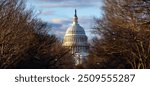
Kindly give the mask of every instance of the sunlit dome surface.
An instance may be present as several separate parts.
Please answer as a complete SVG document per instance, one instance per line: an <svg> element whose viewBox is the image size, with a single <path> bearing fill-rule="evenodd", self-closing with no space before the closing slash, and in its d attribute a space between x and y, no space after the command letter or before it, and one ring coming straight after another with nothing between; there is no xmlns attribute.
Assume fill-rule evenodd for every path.
<svg viewBox="0 0 150 86"><path fill-rule="evenodd" d="M66 34L67 35L73 35L71 34L81 35L79 34L85 35L85 32L83 28L77 23L74 23L67 29Z"/></svg>

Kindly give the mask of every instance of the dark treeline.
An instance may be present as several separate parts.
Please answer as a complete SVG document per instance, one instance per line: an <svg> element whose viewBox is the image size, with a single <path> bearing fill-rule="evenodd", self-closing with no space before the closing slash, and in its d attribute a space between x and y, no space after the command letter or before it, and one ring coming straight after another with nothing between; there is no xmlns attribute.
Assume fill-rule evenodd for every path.
<svg viewBox="0 0 150 86"><path fill-rule="evenodd" d="M148 0L104 0L104 5L103 10L104 8L104 13L103 18L99 19L96 19L96 25L94 28L95 33L97 34L97 38L94 38L92 42L91 43L91 48L89 52L90 53L88 62L87 67L90 68L132 68L136 69L141 68L150 68L150 1Z"/></svg>
<svg viewBox="0 0 150 86"><path fill-rule="evenodd" d="M68 49L64 48L61 43L55 36L56 35L49 35L48 33L49 29L47 26L47 24L36 18L37 17L33 14L33 10L26 10L26 6L24 0L1 0L0 3L0 68L74 68L74 61L72 57L72 54L70 54Z"/></svg>

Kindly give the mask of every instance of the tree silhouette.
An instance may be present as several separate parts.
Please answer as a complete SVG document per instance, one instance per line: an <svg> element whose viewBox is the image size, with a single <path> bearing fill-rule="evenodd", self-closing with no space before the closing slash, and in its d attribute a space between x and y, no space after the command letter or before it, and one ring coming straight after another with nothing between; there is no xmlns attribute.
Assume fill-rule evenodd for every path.
<svg viewBox="0 0 150 86"><path fill-rule="evenodd" d="M52 35L48 34L49 28L48 28L46 23L42 22L39 18L38 20L33 13L33 10L26 10L26 6L24 0L1 0L0 3L0 68L74 68L74 61L69 49L64 48L61 44L61 42L57 39L55 35Z"/></svg>
<svg viewBox="0 0 150 86"><path fill-rule="evenodd" d="M144 0L132 0L134 1L128 0L105 0L104 3L104 11L105 13L102 19L96 19L96 26L94 29L98 35L99 36L96 41L93 41L91 50L89 59L96 58L96 59L100 59L99 61L97 60L95 62L90 65L91 62L89 62L89 66L93 65L92 64L96 64L96 67L101 68L146 68L150 68L150 29L149 25L150 13L150 1Z"/></svg>

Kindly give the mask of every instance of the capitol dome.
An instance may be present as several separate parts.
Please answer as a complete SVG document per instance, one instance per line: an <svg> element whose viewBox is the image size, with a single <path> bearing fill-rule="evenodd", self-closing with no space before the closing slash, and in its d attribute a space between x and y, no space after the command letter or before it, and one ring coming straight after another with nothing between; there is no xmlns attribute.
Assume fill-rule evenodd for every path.
<svg viewBox="0 0 150 86"><path fill-rule="evenodd" d="M77 23L73 23L68 29L67 28L66 35L71 34L85 34L85 32L83 28Z"/></svg>
<svg viewBox="0 0 150 86"><path fill-rule="evenodd" d="M75 15L74 16L72 25L66 30L66 33L64 37L63 46L65 46L71 49L71 52L77 55L78 57L79 55L81 59L87 56L88 52L88 45L87 41L88 39L83 28L78 24L78 19L76 9L75 11Z"/></svg>

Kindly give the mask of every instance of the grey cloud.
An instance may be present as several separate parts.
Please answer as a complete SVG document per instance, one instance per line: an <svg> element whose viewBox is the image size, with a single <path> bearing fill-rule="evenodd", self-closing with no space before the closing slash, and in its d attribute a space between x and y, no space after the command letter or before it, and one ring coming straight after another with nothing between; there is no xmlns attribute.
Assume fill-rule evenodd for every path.
<svg viewBox="0 0 150 86"><path fill-rule="evenodd" d="M99 2L100 0L37 0L42 2L74 2L74 3L76 2L79 3L79 2L84 2L84 3L87 3L88 2L89 3L89 2ZM102 1L102 0L101 1Z"/></svg>
<svg viewBox="0 0 150 86"><path fill-rule="evenodd" d="M83 16L85 17L80 17L79 20L80 23L89 23L93 22L93 18L91 17L85 16L87 17Z"/></svg>
<svg viewBox="0 0 150 86"><path fill-rule="evenodd" d="M64 8L73 7L71 8L77 7L75 8L82 7L91 7L95 5L89 4L83 4L79 3L73 4L66 3L64 4L53 4L43 5L40 7L45 8Z"/></svg>
<svg viewBox="0 0 150 86"><path fill-rule="evenodd" d="M59 2L68 1L66 0L39 0L37 1L46 2Z"/></svg>
<svg viewBox="0 0 150 86"><path fill-rule="evenodd" d="M53 21L55 22L51 21L47 24L50 26L51 26L51 33L56 35L58 37L62 39L63 39L64 35L66 31L69 26L69 25L71 22L71 20L66 20L60 19L60 22L55 21L57 22ZM57 19L57 18L56 17L56 19ZM59 20L58 19L58 21L59 21Z"/></svg>
<svg viewBox="0 0 150 86"><path fill-rule="evenodd" d="M52 24L52 27L51 32L56 35L56 36L61 38L62 40L63 38L65 33L68 27L68 26L61 24Z"/></svg>
<svg viewBox="0 0 150 86"><path fill-rule="evenodd" d="M61 24L49 23L49 25L53 28L58 28L62 27L62 24Z"/></svg>
<svg viewBox="0 0 150 86"><path fill-rule="evenodd" d="M100 0L40 0L38 1L45 2L47 3L41 6L43 8L63 8L61 7L65 8L72 7L77 7L75 8L80 7L87 7L98 6L100 4ZM52 2L54 3L49 3Z"/></svg>
<svg viewBox="0 0 150 86"><path fill-rule="evenodd" d="M55 13L56 12L49 10L51 11L44 11L40 13L43 15L54 15Z"/></svg>

